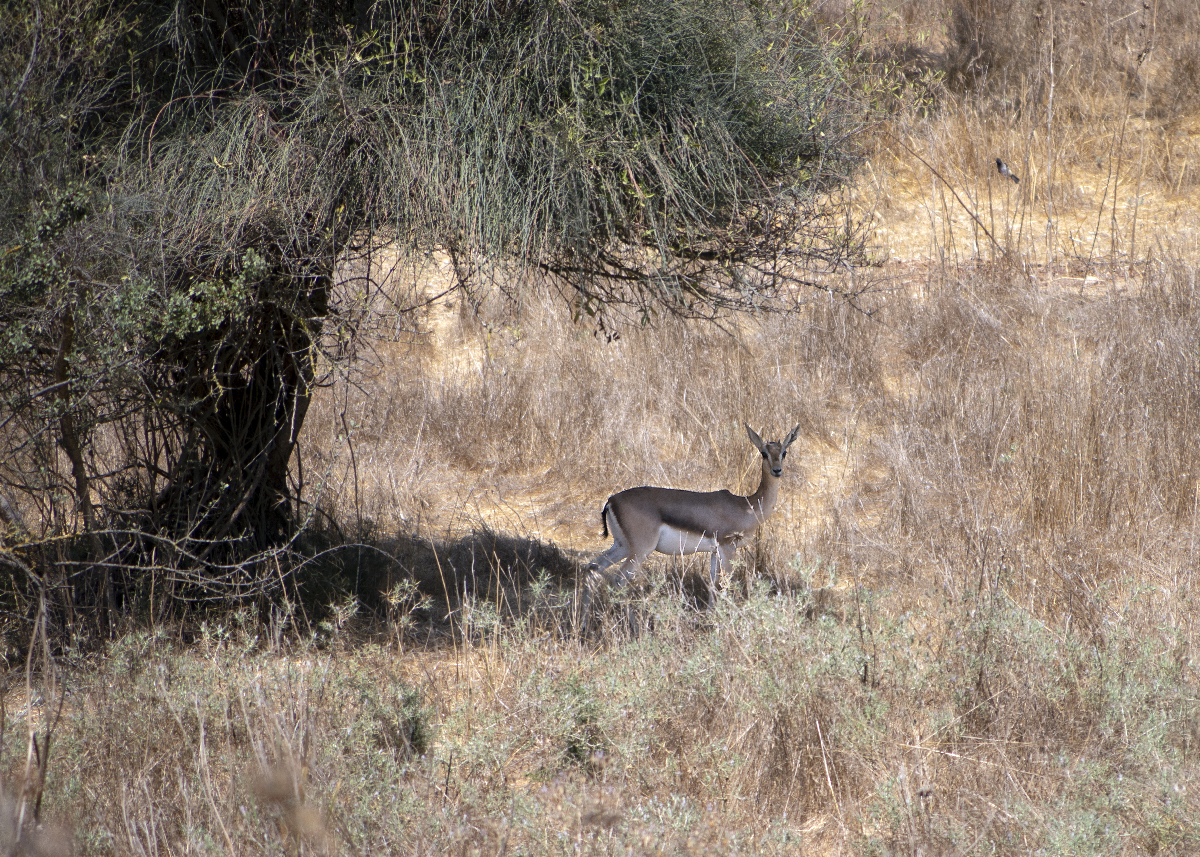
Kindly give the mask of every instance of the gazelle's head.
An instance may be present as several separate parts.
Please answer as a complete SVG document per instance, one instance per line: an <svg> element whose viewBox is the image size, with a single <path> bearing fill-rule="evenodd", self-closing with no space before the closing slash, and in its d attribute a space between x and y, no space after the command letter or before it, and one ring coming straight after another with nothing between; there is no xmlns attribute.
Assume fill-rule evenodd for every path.
<svg viewBox="0 0 1200 857"><path fill-rule="evenodd" d="M764 469L777 479L782 473L782 464L787 452L788 448L796 438L799 430L798 423L782 442L774 441L765 443L758 434L747 424L746 429L750 439L759 451L764 461Z"/></svg>

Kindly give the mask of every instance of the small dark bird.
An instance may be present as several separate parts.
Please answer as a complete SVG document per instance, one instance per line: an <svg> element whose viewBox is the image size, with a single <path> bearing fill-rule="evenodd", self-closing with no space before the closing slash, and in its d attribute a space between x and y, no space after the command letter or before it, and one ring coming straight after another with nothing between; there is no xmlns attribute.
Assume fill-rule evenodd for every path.
<svg viewBox="0 0 1200 857"><path fill-rule="evenodd" d="M1012 173L1007 164L999 158L996 158L996 162L998 171L1001 175L1011 179L1015 183L1019 183L1019 179L1016 175Z"/></svg>

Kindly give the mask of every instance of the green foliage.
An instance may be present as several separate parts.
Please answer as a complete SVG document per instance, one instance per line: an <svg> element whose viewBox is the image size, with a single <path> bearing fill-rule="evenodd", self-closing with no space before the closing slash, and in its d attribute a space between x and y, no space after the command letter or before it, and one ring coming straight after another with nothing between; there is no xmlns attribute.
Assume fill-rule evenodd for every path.
<svg viewBox="0 0 1200 857"><path fill-rule="evenodd" d="M845 173L853 155L849 138L863 123L849 99L842 56L810 27L781 32L751 6L678 0L641 0L635 3L535 3L506 7L460 2L435 24L417 16L378 17L379 35L367 51L361 73L360 116L392 116L397 132L387 146L377 137L369 142L382 180L395 196L397 225L419 243L454 247L471 273L474 259L496 262L508 256L563 281L581 312L595 313L620 302L693 314L722 307L762 305L789 276L778 269L766 277L767 261L803 263L828 250L831 237L813 193Z"/></svg>
<svg viewBox="0 0 1200 857"><path fill-rule="evenodd" d="M251 246L245 252L236 269L227 280L201 280L192 282L185 292L170 294L167 298L164 315L158 334L161 338L183 337L217 329L226 324L237 326L247 324L253 309L254 287L265 278L269 271L266 260Z"/></svg>
<svg viewBox="0 0 1200 857"><path fill-rule="evenodd" d="M48 326L56 321L60 313L74 302L71 287L72 273L59 241L66 231L86 218L90 212L90 203L85 190L77 187L52 193L50 198L34 212L32 221L16 236L16 243L5 248L0 259L0 313L6 320L5 330L0 338L0 359L7 363L20 360L35 360L38 347L49 348L55 336Z"/></svg>
<svg viewBox="0 0 1200 857"><path fill-rule="evenodd" d="M132 10L90 0L40 0L36 3L8 3L0 7L0 32L6 34L0 52L0 245L8 250L12 237L22 233L49 196L73 191L86 200L95 188L85 188L95 176L88 171L97 164L93 146L121 85L118 77L112 74L114 63L124 52L138 25Z"/></svg>

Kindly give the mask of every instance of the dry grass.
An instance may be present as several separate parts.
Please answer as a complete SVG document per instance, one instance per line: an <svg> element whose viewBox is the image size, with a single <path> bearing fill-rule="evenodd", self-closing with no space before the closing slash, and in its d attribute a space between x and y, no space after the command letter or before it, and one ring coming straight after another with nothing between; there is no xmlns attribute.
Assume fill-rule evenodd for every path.
<svg viewBox="0 0 1200 857"><path fill-rule="evenodd" d="M1102 266L1129 264L1158 252L1163 232L1195 231L1200 191L1200 90L1195 75L1200 66L1200 7L1186 0L1133 3L1111 0L1034 3L1020 0L946 0L936 3L876 4L875 52L881 59L904 62L912 99L886 127L861 181L863 205L877 216L876 255L899 260L932 259L955 265L1012 254L1027 270L1036 266L1065 267L1085 275ZM1016 186L996 174L995 157L1003 158L1022 180Z"/></svg>
<svg viewBox="0 0 1200 857"><path fill-rule="evenodd" d="M158 634L126 637L104 659L70 668L64 720L55 733L42 815L74 830L82 853L753 854L1190 854L1200 849L1200 640L1196 541L1200 531L1200 247L1195 239L1197 170L1194 104L1158 80L1187 73L1190 4L1154 4L1157 47L1179 62L1147 82L1135 103L1114 97L1114 45L1123 46L1119 4L1096 3L1063 33L1057 114L1014 108L1044 91L1048 57L991 40L1009 77L996 83L951 76L936 113L899 113L864 171L890 262L878 268L873 317L821 298L797 316L734 319L724 328L666 320L608 342L575 325L553 298L531 293L481 306L446 300L371 339L351 373L322 392L306 426L304 477L329 519L364 546L325 554L334 608L301 643L282 643L308 616L234 616L202 628L186 646ZM742 422L775 439L799 421L777 514L741 554L751 591L711 600L695 576L708 562L650 561L644 587L613 596L632 604L633 632L615 609L601 633L581 638L572 617L576 561L600 551L599 507L610 492L639 483L751 491L759 470ZM892 10L911 34L926 28L943 64L961 55L961 6L903 3ZM393 280L400 305L440 289L436 255ZM31 696L15 719L43 731L49 708ZM25 759L23 730L8 728L4 765ZM991 3L996 26L1009 26L1031 6ZM1022 183L999 182L991 158L1010 160Z"/></svg>
<svg viewBox="0 0 1200 857"><path fill-rule="evenodd" d="M1134 287L1041 289L1007 267L956 273L931 268L918 286L898 281L874 319L818 301L803 318L746 320L731 334L671 322L606 343L578 333L546 302L495 313L491 341L466 365L425 346L421 373L388 370L342 404L331 392L315 431L358 425L359 492L330 483L341 521L370 520L377 544L433 544L424 554L396 552L409 571L472 566L501 586L454 586L407 627L334 613L306 649L272 646L250 616L208 628L186 649L165 638L128 637L102 661L77 671L47 790L46 816L71 822L86 853L796 853L1125 853L1191 853L1200 842L1195 564L1199 313L1194 254L1150 265ZM556 557L599 551L597 510L606 492L638 482L752 488L755 464L738 419L779 432L797 418L805 428L789 464L782 506L744 559L758 570L750 593L699 610L667 560L651 564L649 589L630 593L639 632L630 637L617 610L609 630L585 640L570 632L571 573ZM486 527L540 544L540 559L469 533ZM460 336L478 347L488 335L465 315ZM349 454L324 443L336 474ZM418 433L426 439L419 456L403 449Z"/></svg>

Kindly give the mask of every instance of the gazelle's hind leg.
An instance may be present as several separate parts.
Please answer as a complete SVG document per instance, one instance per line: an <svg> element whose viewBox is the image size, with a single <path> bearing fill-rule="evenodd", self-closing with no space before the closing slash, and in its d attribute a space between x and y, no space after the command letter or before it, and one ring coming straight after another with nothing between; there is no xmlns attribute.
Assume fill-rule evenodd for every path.
<svg viewBox="0 0 1200 857"><path fill-rule="evenodd" d="M642 562L647 556L638 556L632 553L635 549L631 546L631 554L621 565L611 585L622 590L640 573ZM625 621L630 637L635 639L639 636L640 624L633 598L625 598Z"/></svg>
<svg viewBox="0 0 1200 857"><path fill-rule="evenodd" d="M587 567L587 576L583 594L581 620L586 631L590 625L593 609L592 605L597 589L602 587L606 592L614 588L624 588L639 572L643 562L655 548L657 544L634 544L628 537L610 508L606 507L605 512L606 525L614 540L612 546L593 560ZM632 632L636 634L632 604L627 606L627 621ZM620 564L615 574L608 574L608 569Z"/></svg>
<svg viewBox="0 0 1200 857"><path fill-rule="evenodd" d="M624 533L611 509L610 505L606 504L603 512L605 527L613 539L613 544L604 552L596 557L587 567L589 572L602 574L613 565L623 561L627 561L632 555L629 541Z"/></svg>
<svg viewBox="0 0 1200 857"><path fill-rule="evenodd" d="M633 579L634 574L639 570L644 560L654 551L656 544L634 544L622 529L618 520L610 508L606 507L605 514L607 527L614 541L612 546L593 560L588 566L589 572L601 574L611 583L623 586ZM606 575L607 569L620 563L615 580Z"/></svg>
<svg viewBox="0 0 1200 857"><path fill-rule="evenodd" d="M603 574L610 567L628 558L627 547L619 540L615 540L613 545L607 550L595 558L588 564L587 569L590 572Z"/></svg>
<svg viewBox="0 0 1200 857"><path fill-rule="evenodd" d="M603 614L610 603L608 596L618 590L624 590L626 585L636 574L640 564L636 563L630 558L626 558L616 573L610 576L603 571L604 567L597 567L593 564L589 565L581 587L579 626L585 634L590 633L592 622L598 612ZM633 603L629 601L626 605L626 622L636 637Z"/></svg>
<svg viewBox="0 0 1200 857"><path fill-rule="evenodd" d="M585 567L584 574L580 583L578 626L585 635L589 632L591 625L594 599L598 591L608 590L608 582L603 570L614 564L610 562L602 565L598 564L599 558Z"/></svg>
<svg viewBox="0 0 1200 857"><path fill-rule="evenodd" d="M611 579L607 573L613 565L622 564L617 574L622 584L626 581L626 567L632 559L630 546L615 517L606 504L604 512L607 527L613 538L612 546L592 560L586 567L582 590L580 618L581 626L585 632L590 628L594 598L597 588L607 590L611 585Z"/></svg>

